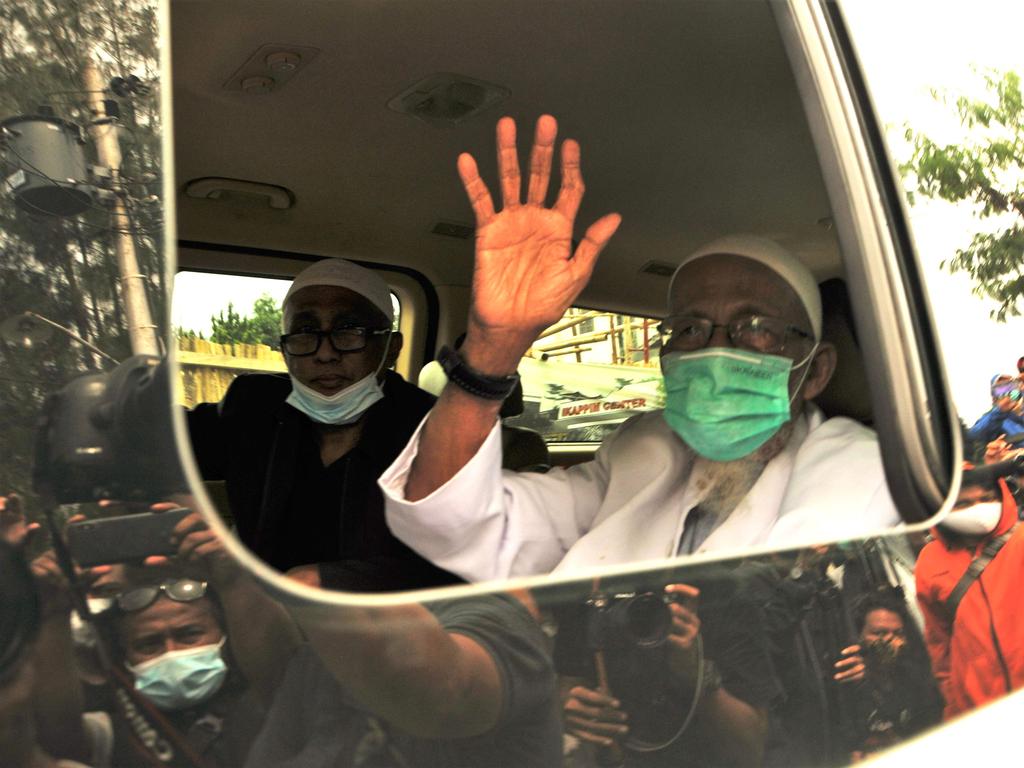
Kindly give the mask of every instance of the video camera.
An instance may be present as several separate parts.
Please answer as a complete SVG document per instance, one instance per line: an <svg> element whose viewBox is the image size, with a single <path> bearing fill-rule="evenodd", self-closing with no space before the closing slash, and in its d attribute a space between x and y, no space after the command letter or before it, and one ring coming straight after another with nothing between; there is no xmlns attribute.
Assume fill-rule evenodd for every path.
<svg viewBox="0 0 1024 768"><path fill-rule="evenodd" d="M117 499L125 501L153 501L188 487L180 468L172 432L171 391L167 360L152 356L136 355L122 362L112 372L85 375L75 379L46 399L37 435L33 476L34 487L60 503L92 502L102 499Z"/></svg>

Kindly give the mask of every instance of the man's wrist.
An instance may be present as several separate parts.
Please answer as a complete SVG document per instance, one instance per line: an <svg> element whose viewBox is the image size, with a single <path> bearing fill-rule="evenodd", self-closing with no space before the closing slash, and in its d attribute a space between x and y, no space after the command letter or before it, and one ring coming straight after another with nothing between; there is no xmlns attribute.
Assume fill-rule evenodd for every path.
<svg viewBox="0 0 1024 768"><path fill-rule="evenodd" d="M533 337L526 338L523 334L494 332L481 329L471 328L467 333L466 339L458 351L466 363L474 370L486 375L498 377L514 375L522 358L532 343Z"/></svg>

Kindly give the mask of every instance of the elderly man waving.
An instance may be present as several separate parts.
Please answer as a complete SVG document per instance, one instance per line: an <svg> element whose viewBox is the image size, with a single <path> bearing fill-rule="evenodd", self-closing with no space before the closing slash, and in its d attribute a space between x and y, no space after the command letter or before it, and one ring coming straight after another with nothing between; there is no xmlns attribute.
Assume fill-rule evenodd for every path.
<svg viewBox="0 0 1024 768"><path fill-rule="evenodd" d="M583 194L578 143L566 139L561 150L562 185L554 207L544 207L557 129L554 118L543 115L537 122L526 204L522 203L514 121L505 117L498 123L497 136L503 207L498 213L471 155L461 154L457 165L477 219L476 258L467 338L459 353L442 349L441 360L451 381L403 453L381 477L389 524L396 536L440 566L471 580L570 571L700 552L734 550L764 544L786 546L860 535L897 523L874 433L848 418L825 419L810 401L824 390L836 365L835 349L821 340L822 310L813 276L797 259L773 242L751 237L727 237L686 256L672 279L661 361L667 396L665 411L645 413L625 423L600 447L593 462L536 477L502 473L497 415L503 395L514 386L517 363L540 332L559 319L588 281L598 256L620 224L620 216L610 213L591 225L575 253L570 252L573 225Z"/></svg>

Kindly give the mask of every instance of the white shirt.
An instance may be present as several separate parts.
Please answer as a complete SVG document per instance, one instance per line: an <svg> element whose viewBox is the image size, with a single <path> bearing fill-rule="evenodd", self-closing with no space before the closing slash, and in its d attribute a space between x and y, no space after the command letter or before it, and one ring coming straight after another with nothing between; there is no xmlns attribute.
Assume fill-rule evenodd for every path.
<svg viewBox="0 0 1024 768"><path fill-rule="evenodd" d="M385 495L387 521L395 536L439 566L472 581L589 569L673 557L688 513L701 501L707 486L693 469L694 453L666 424L660 411L651 411L628 420L600 446L593 461L543 474L502 471L500 431L498 422L476 454L452 479L425 498L411 503L403 496L408 473L418 451L421 425L401 454L378 481ZM852 420L840 417L826 420L815 406L796 420L793 435L782 452L769 462L749 493L703 543L696 552L735 552L762 545L789 547L860 537L897 525L899 517L887 489L876 433Z"/></svg>

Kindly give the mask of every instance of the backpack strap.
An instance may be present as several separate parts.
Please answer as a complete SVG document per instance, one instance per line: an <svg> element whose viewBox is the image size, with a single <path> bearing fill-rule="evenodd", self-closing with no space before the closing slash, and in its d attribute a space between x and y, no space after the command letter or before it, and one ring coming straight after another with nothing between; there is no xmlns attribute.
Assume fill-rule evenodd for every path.
<svg viewBox="0 0 1024 768"><path fill-rule="evenodd" d="M1016 526L1002 535L988 542L980 554L973 560L944 603L951 623L955 618L958 607L968 590L980 576L983 571L1009 539L1016 529Z"/></svg>

